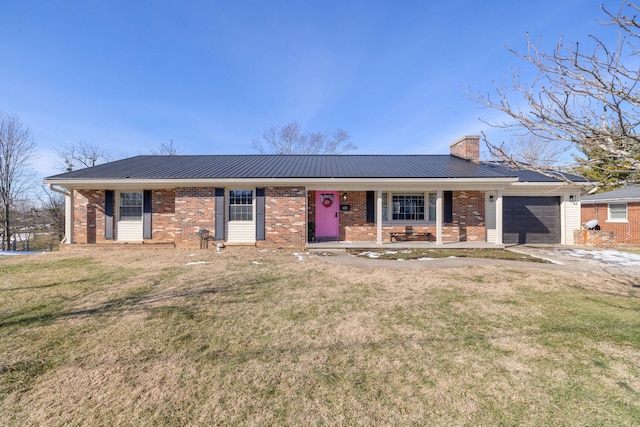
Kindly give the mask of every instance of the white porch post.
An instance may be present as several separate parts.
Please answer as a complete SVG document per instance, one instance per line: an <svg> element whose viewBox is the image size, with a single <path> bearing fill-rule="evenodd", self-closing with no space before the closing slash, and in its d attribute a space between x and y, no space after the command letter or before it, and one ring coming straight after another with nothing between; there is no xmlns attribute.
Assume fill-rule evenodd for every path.
<svg viewBox="0 0 640 427"><path fill-rule="evenodd" d="M73 239L73 195L76 190L70 190L70 194L65 194L65 237L61 243L67 244L71 244Z"/></svg>
<svg viewBox="0 0 640 427"><path fill-rule="evenodd" d="M383 244L382 235L382 191L378 189L377 193L376 206L376 227L377 231L376 244Z"/></svg>
<svg viewBox="0 0 640 427"><path fill-rule="evenodd" d="M502 190L497 190L497 194L495 206L496 212L495 211L496 221L496 231L495 244L499 245L503 245L503 199Z"/></svg>
<svg viewBox="0 0 640 427"><path fill-rule="evenodd" d="M436 244L442 244L443 242L442 238L444 209L443 202L443 190L437 190L436 209Z"/></svg>

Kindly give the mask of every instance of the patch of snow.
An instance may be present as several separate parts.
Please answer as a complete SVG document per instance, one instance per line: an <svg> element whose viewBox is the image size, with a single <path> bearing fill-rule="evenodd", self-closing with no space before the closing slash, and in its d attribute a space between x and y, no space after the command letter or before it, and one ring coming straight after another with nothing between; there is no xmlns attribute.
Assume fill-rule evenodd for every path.
<svg viewBox="0 0 640 427"><path fill-rule="evenodd" d="M417 258L417 261L428 261L435 260L435 258L423 257L419 257L421 258Z"/></svg>
<svg viewBox="0 0 640 427"><path fill-rule="evenodd" d="M260 265L263 264L262 262L258 261L253 261L252 264Z"/></svg>
<svg viewBox="0 0 640 427"><path fill-rule="evenodd" d="M302 254L295 252L297 253L293 253L293 255L297 257L298 261L304 261L305 259L306 258Z"/></svg>
<svg viewBox="0 0 640 427"><path fill-rule="evenodd" d="M569 256L589 260L595 260L614 266L625 267L640 266L640 255L636 254L613 250L595 250L573 249L568 249L562 250L560 252Z"/></svg>
<svg viewBox="0 0 640 427"><path fill-rule="evenodd" d="M44 254L44 252L26 251L0 251L0 256L6 256L25 255L31 255Z"/></svg>
<svg viewBox="0 0 640 427"><path fill-rule="evenodd" d="M360 252L359 256L365 256L369 258L378 258L382 255L379 253L370 251L366 251L361 253Z"/></svg>
<svg viewBox="0 0 640 427"><path fill-rule="evenodd" d="M403 250L401 251L400 252L400 253L407 254L409 254L413 252L412 250Z"/></svg>
<svg viewBox="0 0 640 427"><path fill-rule="evenodd" d="M194 265L209 264L209 262L203 261L198 261L194 262L189 262L185 264L187 265Z"/></svg>

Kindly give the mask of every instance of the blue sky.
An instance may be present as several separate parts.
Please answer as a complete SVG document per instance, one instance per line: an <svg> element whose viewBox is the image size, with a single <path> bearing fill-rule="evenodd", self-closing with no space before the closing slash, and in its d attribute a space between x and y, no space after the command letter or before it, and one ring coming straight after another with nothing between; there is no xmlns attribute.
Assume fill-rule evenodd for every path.
<svg viewBox="0 0 640 427"><path fill-rule="evenodd" d="M166 1L106 0L64 1L4 0L0 5L0 111L18 115L31 130L39 148L38 173L47 175L59 172L56 151L60 145L82 142L98 145L116 158L148 153L172 139L182 154L256 153L250 142L271 126L298 120L306 131L348 130L361 154L447 154L449 145L461 136L489 130L478 118L499 119L495 112L480 109L466 94L465 87L474 92L490 92L493 80L501 81L510 70L526 65L506 50L505 46L524 50L527 33L552 48L561 36L568 40L585 40L588 34L602 32L600 2L584 0L487 1ZM607 1L608 7L616 11L621 2Z"/></svg>

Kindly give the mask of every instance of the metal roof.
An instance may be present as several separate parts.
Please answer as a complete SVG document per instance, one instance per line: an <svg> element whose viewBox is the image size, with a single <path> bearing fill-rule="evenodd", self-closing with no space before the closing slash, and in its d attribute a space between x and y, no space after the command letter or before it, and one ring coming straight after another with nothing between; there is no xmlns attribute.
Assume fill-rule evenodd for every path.
<svg viewBox="0 0 640 427"><path fill-rule="evenodd" d="M497 171L501 171L507 175L517 177L519 182L548 182L550 183L559 181L559 179L535 171L523 169L515 169L499 162L484 162L482 163ZM589 181L583 177L567 173L556 171L556 173L562 174L569 180L576 183L587 183Z"/></svg>
<svg viewBox="0 0 640 427"><path fill-rule="evenodd" d="M625 187L616 190L583 196L581 202L588 203L628 201L640 202L640 185Z"/></svg>
<svg viewBox="0 0 640 427"><path fill-rule="evenodd" d="M499 178L517 177L516 172L503 168L496 168L483 163L479 164L451 155L202 155L148 156L144 155L124 159L100 165L47 177L46 182L63 182L67 180L153 179L235 179L284 178Z"/></svg>

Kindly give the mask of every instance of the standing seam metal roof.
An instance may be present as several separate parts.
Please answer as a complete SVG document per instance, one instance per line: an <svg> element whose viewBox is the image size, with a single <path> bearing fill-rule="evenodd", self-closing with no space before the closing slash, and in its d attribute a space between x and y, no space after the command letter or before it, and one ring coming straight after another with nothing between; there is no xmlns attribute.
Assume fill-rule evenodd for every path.
<svg viewBox="0 0 640 427"><path fill-rule="evenodd" d="M505 168L497 168L484 164L477 164L452 155L184 155L180 156L136 156L88 168L48 177L47 180L94 179L195 179L271 178L494 178L517 177L516 173Z"/></svg>

